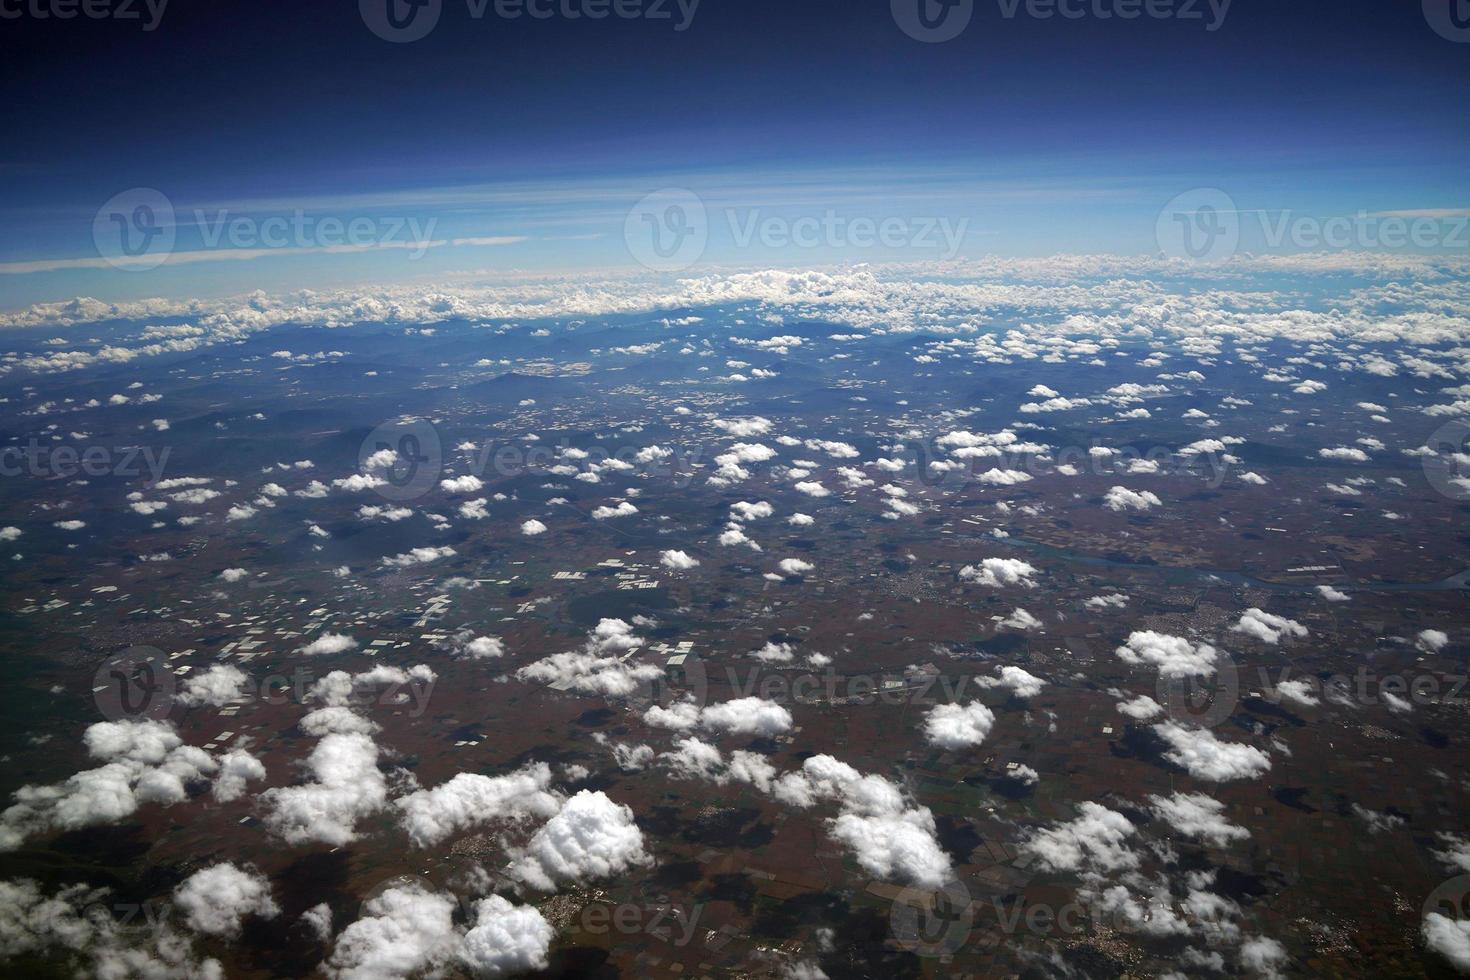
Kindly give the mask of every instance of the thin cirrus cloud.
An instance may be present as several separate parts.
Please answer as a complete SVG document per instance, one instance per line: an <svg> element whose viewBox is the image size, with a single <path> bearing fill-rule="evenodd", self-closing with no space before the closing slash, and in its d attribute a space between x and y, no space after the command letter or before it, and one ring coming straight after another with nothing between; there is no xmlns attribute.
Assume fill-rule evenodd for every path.
<svg viewBox="0 0 1470 980"><path fill-rule="evenodd" d="M527 236L494 236L421 241L386 241L360 245L287 246L283 247L202 249L170 253L160 264L179 265L195 263L247 261L272 257L313 255L337 255L388 250L423 250L446 247L477 247L510 245L528 241ZM0 264L0 274L20 275L34 273L78 269L102 269L130 266L155 266L159 263L152 255L134 259L124 257L47 259Z"/></svg>
<svg viewBox="0 0 1470 980"><path fill-rule="evenodd" d="M208 248L180 247L165 258L88 255L94 244L85 238L72 239L70 256L33 258L24 256L0 264L0 275L24 275L63 271L247 261L263 258L362 254L375 252L517 245L532 241L591 241L612 237L617 254L602 257L627 261L621 250L621 229L630 207L653 188L683 185L695 190L709 210L712 226L723 226L726 212L835 209L851 215L964 213L980 207L1037 204L1120 203L1136 191L1091 177L1039 179L1023 173L996 175L950 168L903 168L904 182L894 185L895 167L857 168L788 167L757 170L703 170L675 173L574 177L551 181L510 181L399 189L367 189L334 194L208 200L177 205L173 226L182 237L224 218L247 217L262 224L272 217L301 214L338 217L413 216L427 233L372 243ZM471 226L489 221L508 229L508 233L488 236L474 233ZM442 226L454 226L458 234L429 235Z"/></svg>

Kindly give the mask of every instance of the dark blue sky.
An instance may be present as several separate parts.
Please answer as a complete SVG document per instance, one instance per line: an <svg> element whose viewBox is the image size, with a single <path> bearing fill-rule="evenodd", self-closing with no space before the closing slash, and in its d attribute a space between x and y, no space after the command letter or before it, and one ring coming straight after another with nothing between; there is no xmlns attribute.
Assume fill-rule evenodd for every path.
<svg viewBox="0 0 1470 980"><path fill-rule="evenodd" d="M367 29L356 2L171 1L152 32L133 20L0 19L0 75L6 84L8 137L0 149L0 263L97 257L92 221L105 200L135 187L158 188L180 212L179 251L200 247L183 215L192 211L434 217L439 238L529 238L522 244L439 250L414 271L621 264L622 213L642 194L666 185L692 187L730 207L874 209L884 200L909 213L962 213L975 220L966 254L1146 250L1159 206L1195 186L1223 187L1244 207L1326 212L1470 208L1470 43L1454 43L1432 30L1417 0L1234 0L1218 31L1203 0L1200 20L1063 18L1004 17L1002 0L977 0L972 23L948 43L920 44L899 30L888 0L702 0L686 31L665 20L472 19L465 0L446 0L437 28L416 43L388 44ZM321 256L317 271L275 258L166 267L151 275L72 267L0 275L0 306L77 295L171 293L335 281L384 274L383 256ZM52 0L4 0L6 11Z"/></svg>

